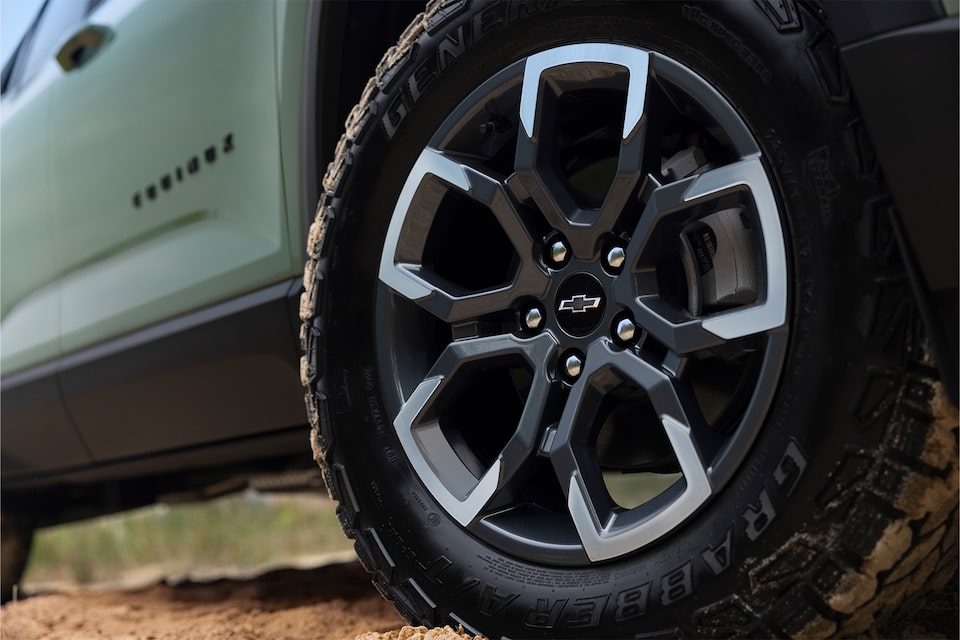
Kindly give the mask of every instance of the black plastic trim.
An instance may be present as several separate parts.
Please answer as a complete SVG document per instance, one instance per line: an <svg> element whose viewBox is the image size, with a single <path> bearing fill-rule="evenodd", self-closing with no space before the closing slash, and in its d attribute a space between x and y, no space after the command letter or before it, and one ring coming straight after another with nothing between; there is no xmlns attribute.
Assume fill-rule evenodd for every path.
<svg viewBox="0 0 960 640"><path fill-rule="evenodd" d="M24 477L4 479L3 488L5 492L13 490L63 484L88 484L153 476L169 472L177 472L185 475L189 471L208 467L212 469L234 463L248 463L261 458L277 457L294 454L307 459L311 458L306 439L307 430L303 424L266 434L243 437L196 446L179 448L148 455L132 456L101 464L77 465L51 472L34 474ZM192 484L184 481L183 486Z"/></svg>
<svg viewBox="0 0 960 640"><path fill-rule="evenodd" d="M960 359L957 314L960 271L958 267L958 238L960 234L960 192L956 176L960 175L960 120L960 63L957 53L960 43L960 19L953 15L886 33L842 47L842 56L870 137L897 207L902 248L911 269L911 282L931 339L931 347L952 400L958 401L957 372ZM871 9L886 3L870 3Z"/></svg>
<svg viewBox="0 0 960 640"><path fill-rule="evenodd" d="M960 65L957 54L960 43L960 22L955 16L932 23L911 27L844 48L842 54L866 124L926 284L932 292L958 287L957 240L960 230L960 193L956 182L960 167L960 153L957 142L960 131L957 115L960 109Z"/></svg>
<svg viewBox="0 0 960 640"><path fill-rule="evenodd" d="M829 19L832 32L838 44L843 46L898 29L938 19L944 17L945 13L941 0L826 0L821 4Z"/></svg>
<svg viewBox="0 0 960 640"><path fill-rule="evenodd" d="M88 462L98 464L214 442L256 436L306 423L299 374L297 302L302 281L297 277L106 342L9 377L2 381L4 485L14 478L45 477L55 481L54 470ZM70 435L83 441L68 457L49 443L69 441ZM60 394L66 414L55 414ZM49 418L38 424L37 415ZM218 463L215 455L208 462Z"/></svg>
<svg viewBox="0 0 960 640"><path fill-rule="evenodd" d="M47 526L143 506L171 496L177 497L193 495L197 500L222 495L244 488L248 477L297 470L314 469L316 465L305 445L306 428L302 426L268 434L168 452L159 455L130 458L106 465L79 467L57 473L3 481L3 510L33 515L39 526Z"/></svg>
<svg viewBox="0 0 960 640"><path fill-rule="evenodd" d="M960 403L960 377L958 377L958 350L957 289L937 297L930 295L929 290L924 286L914 254L907 246L907 241L903 226L895 211L890 211L890 217L895 237L901 251L908 277L914 290L916 303L926 328L929 345L934 354L943 384L950 400L956 405Z"/></svg>

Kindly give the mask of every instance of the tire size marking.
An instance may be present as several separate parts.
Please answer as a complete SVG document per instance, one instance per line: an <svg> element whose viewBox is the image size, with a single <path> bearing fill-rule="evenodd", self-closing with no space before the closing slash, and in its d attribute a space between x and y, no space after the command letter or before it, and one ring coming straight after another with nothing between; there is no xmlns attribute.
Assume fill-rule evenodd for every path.
<svg viewBox="0 0 960 640"><path fill-rule="evenodd" d="M824 224L829 225L833 218L833 208L832 201L841 189L840 184L833 174L831 163L829 147L823 146L810 152L804 160L804 168L806 181L809 191L816 198Z"/></svg>
<svg viewBox="0 0 960 640"><path fill-rule="evenodd" d="M700 9L685 4L682 8L682 14L687 20L704 28L727 45L765 82L769 83L773 73L761 62L759 57L744 43L740 37L728 29L720 22L709 16Z"/></svg>

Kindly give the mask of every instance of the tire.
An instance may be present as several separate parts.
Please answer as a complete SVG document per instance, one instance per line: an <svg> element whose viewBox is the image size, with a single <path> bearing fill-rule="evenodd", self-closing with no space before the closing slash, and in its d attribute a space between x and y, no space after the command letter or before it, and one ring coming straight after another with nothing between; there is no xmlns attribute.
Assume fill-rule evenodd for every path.
<svg viewBox="0 0 960 640"><path fill-rule="evenodd" d="M26 567L33 538L33 523L28 517L4 513L0 517L0 602L4 603L12 599L14 585L18 584Z"/></svg>
<svg viewBox="0 0 960 640"><path fill-rule="evenodd" d="M346 124L310 234L301 308L302 373L314 447L343 527L380 592L413 624L454 624L491 637L850 636L881 626L954 576L957 556L957 415L937 377L897 246L897 221L821 12L809 4L755 3L432 4L388 51Z"/></svg>

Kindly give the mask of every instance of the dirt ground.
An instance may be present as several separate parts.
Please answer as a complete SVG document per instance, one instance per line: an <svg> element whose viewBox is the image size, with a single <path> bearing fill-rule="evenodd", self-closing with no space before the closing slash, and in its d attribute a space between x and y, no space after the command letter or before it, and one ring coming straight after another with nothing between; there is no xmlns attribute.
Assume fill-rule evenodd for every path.
<svg viewBox="0 0 960 640"><path fill-rule="evenodd" d="M355 561L308 569L280 569L247 579L221 579L208 582L183 582L172 586L162 583L135 589L83 590L34 596L3 607L0 634L3 640L261 640L475 640L472 636L449 629L406 628L391 604L383 600L370 583L367 575ZM934 595L923 609L872 636L876 638L958 638L957 579L945 591Z"/></svg>
<svg viewBox="0 0 960 640"><path fill-rule="evenodd" d="M474 638L450 629L425 630L406 627L392 606L379 595L357 562L328 565L313 569L280 569L247 580L223 579L207 582L186 582L171 586L163 583L139 589L113 590L85 590L36 596L3 606L0 622L0 636L4 640L182 640L189 639L220 640L339 640L458 640Z"/></svg>

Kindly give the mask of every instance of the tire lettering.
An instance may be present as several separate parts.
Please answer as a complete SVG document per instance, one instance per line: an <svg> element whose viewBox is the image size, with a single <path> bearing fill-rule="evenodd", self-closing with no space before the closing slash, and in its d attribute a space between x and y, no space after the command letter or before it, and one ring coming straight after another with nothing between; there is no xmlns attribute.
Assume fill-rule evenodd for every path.
<svg viewBox="0 0 960 640"><path fill-rule="evenodd" d="M442 555L428 564L418 563L418 565L428 579L435 584L444 584L441 576L452 564L453 561Z"/></svg>
<svg viewBox="0 0 960 640"><path fill-rule="evenodd" d="M733 527L727 529L724 541L716 547L708 548L703 551L701 555L707 565L714 575L718 575L727 569L731 564L731 546Z"/></svg>
<svg viewBox="0 0 960 640"><path fill-rule="evenodd" d="M792 437L774 472L774 478L777 485L782 488L789 480L789 486L784 490L787 497L793 493L803 474L807 465L806 459L795 440Z"/></svg>
<svg viewBox="0 0 960 640"><path fill-rule="evenodd" d="M603 611L609 596L605 594L601 596L580 598L576 599L573 603L570 614L566 621L567 626L571 628L581 628L597 626L600 622Z"/></svg>
<svg viewBox="0 0 960 640"><path fill-rule="evenodd" d="M408 81L408 88L411 98L414 103L418 101L423 92L429 88L436 80L437 76L429 67L431 61L426 61L416 69L411 75Z"/></svg>
<svg viewBox="0 0 960 640"><path fill-rule="evenodd" d="M387 437L390 431L387 425L383 411L379 400L377 396L372 395L367 398L369 411L374 428L378 437L383 438Z"/></svg>
<svg viewBox="0 0 960 640"><path fill-rule="evenodd" d="M692 561L691 561L663 577L660 584L661 592L661 602L664 606L669 605L680 600L691 594L693 590L692 579Z"/></svg>
<svg viewBox="0 0 960 640"><path fill-rule="evenodd" d="M405 103L403 93L399 92L388 106L387 111L382 120L382 123L387 136L391 138L395 135L397 130L408 114L409 110Z"/></svg>
<svg viewBox="0 0 960 640"><path fill-rule="evenodd" d="M492 617L499 613L521 594L515 593L505 593L501 592L495 587L491 585L486 585L480 595L478 609L481 613L487 616Z"/></svg>
<svg viewBox="0 0 960 640"><path fill-rule="evenodd" d="M373 367L369 365L362 368L363 386L364 390L371 393L376 387L376 375Z"/></svg>
<svg viewBox="0 0 960 640"><path fill-rule="evenodd" d="M646 611L652 584L648 582L639 586L620 592L617 596L617 603L615 611L615 621L620 622L628 620L644 615Z"/></svg>
<svg viewBox="0 0 960 640"><path fill-rule="evenodd" d="M558 3L551 0L541 1L534 3L530 2L526 3L510 3L507 7L507 20L511 23L519 19L527 17L553 7Z"/></svg>
<svg viewBox="0 0 960 640"><path fill-rule="evenodd" d="M499 25L504 21L500 13L501 6L495 5L489 5L474 16L472 22L472 27L473 43L478 42L488 35Z"/></svg>
<svg viewBox="0 0 960 640"><path fill-rule="evenodd" d="M747 521L746 534L751 541L755 541L772 522L776 515L776 511L772 503L766 488L760 491L758 497L759 507L748 506L742 516Z"/></svg>
<svg viewBox="0 0 960 640"><path fill-rule="evenodd" d="M769 82L772 76L771 71L765 67L756 54L735 34L718 21L709 16L697 7L685 5L682 8L682 14L687 20L704 28L727 45L765 82Z"/></svg>
<svg viewBox="0 0 960 640"><path fill-rule="evenodd" d="M809 153L804 161L805 176L809 191L816 197L819 206L822 219L827 225L831 222L833 214L832 201L841 189L840 184L832 173L829 147L823 146Z"/></svg>
<svg viewBox="0 0 960 640"><path fill-rule="evenodd" d="M335 409L337 415L342 415L350 410L354 403L350 399L350 384L347 380L347 372L341 369L334 374L333 385L333 396L336 401L334 405Z"/></svg>
<svg viewBox="0 0 960 640"><path fill-rule="evenodd" d="M371 480L368 484L368 486L374 498L375 503L378 509L382 508L384 504L384 498L379 486L375 481Z"/></svg>
<svg viewBox="0 0 960 640"><path fill-rule="evenodd" d="M437 59L438 68L441 73L447 68L451 59L456 59L465 52L466 44L463 32L463 25L457 28L456 39L453 34L449 35L440 42L438 46Z"/></svg>
<svg viewBox="0 0 960 640"><path fill-rule="evenodd" d="M536 607L529 611L525 624L526 626L534 628L552 629L556 627L557 623L565 608L568 601L567 599L560 599L552 601L548 599L538 599Z"/></svg>
<svg viewBox="0 0 960 640"><path fill-rule="evenodd" d="M480 581L478 578L472 577L468 577L463 580L460 585L452 590L453 595L460 595L469 591L479 585Z"/></svg>

